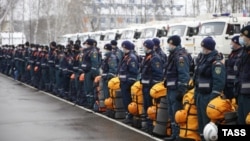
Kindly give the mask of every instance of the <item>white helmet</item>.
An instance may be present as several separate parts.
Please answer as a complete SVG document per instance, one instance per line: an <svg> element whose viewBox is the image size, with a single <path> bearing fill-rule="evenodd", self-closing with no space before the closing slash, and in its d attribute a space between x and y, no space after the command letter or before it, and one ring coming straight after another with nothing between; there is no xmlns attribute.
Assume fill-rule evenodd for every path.
<svg viewBox="0 0 250 141"><path fill-rule="evenodd" d="M207 124L206 123L206 127L205 125L203 132L203 135L206 141L217 141L218 137L218 130L217 125L214 124L216 123L210 122Z"/></svg>

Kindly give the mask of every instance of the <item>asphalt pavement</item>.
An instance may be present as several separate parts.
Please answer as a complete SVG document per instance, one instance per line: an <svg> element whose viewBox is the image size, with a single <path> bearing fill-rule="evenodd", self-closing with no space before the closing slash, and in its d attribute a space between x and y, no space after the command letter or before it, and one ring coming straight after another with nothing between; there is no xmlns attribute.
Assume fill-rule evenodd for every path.
<svg viewBox="0 0 250 141"><path fill-rule="evenodd" d="M0 73L0 141L156 141L161 139L157 138L125 124L118 120L112 119L104 115L74 104L48 93L36 89L28 85L19 82Z"/></svg>

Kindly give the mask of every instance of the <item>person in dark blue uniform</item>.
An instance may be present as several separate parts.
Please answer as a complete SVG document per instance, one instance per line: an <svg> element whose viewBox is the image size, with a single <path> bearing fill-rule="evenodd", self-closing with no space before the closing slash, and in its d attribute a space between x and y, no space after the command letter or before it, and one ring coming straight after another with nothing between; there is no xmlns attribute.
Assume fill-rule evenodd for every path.
<svg viewBox="0 0 250 141"><path fill-rule="evenodd" d="M64 55L63 52L64 46L59 44L57 46L55 57L55 84L53 88L53 92L55 95L59 95L60 94L59 91L61 89L62 83L62 70L60 66L61 66L62 59Z"/></svg>
<svg viewBox="0 0 250 141"><path fill-rule="evenodd" d="M156 53L160 56L162 63L165 68L167 60L167 55L166 54L162 49L160 45L160 40L157 38L153 38L152 40L154 43L154 49Z"/></svg>
<svg viewBox="0 0 250 141"><path fill-rule="evenodd" d="M85 54L81 64L84 74L85 72L84 81L84 91L86 96L87 102L87 103L86 107L92 109L95 101L94 100L94 81L95 77L99 75L100 73L100 65L101 57L99 54L99 50L98 52L97 47L94 46L95 42L95 40L91 39L87 39L85 42L86 48L84 51L85 53L83 54Z"/></svg>
<svg viewBox="0 0 250 141"><path fill-rule="evenodd" d="M162 61L160 57L154 50L154 42L151 40L145 40L143 44L144 48L145 56L143 60L142 59L141 72L141 80L143 96L143 107L145 112L146 110L147 112L148 107L152 106L152 98L150 95L150 90L154 84L161 82L163 79L163 66ZM152 120L151 120L148 118L146 118L146 123L147 123L145 127L142 127L143 130L149 133L152 133L153 129L153 125ZM147 117L146 111L145 113L145 117L143 114L142 117L142 118Z"/></svg>
<svg viewBox="0 0 250 141"><path fill-rule="evenodd" d="M190 71L189 73L190 65L190 59L186 50L181 45L181 40L179 36L178 35L174 35L169 37L167 41L168 43L169 56L168 57L166 66L165 71L165 79L166 77L165 84L167 89L167 93L166 97L168 101L170 122L171 122L172 135L170 137L166 137L165 140L174 140L178 138L179 132L179 128L175 121L175 115L176 111L182 109L182 99L187 90L187 85L190 79Z"/></svg>
<svg viewBox="0 0 250 141"><path fill-rule="evenodd" d="M120 64L118 71L118 75L120 82L120 87L122 95L123 101L124 106L127 113L125 120L123 122L128 124L132 122L132 120L133 116L128 112L128 105L132 102L131 93L131 87L137 79L139 72L139 65L138 58L137 58L132 50L132 43L129 41L123 41L122 43L123 53L124 51L124 56Z"/></svg>
<svg viewBox="0 0 250 141"><path fill-rule="evenodd" d="M115 53L119 60L119 64L120 63L124 55L124 52L120 49L119 49L117 45L117 41L115 40L111 40L110 44L112 45L112 51Z"/></svg>
<svg viewBox="0 0 250 141"><path fill-rule="evenodd" d="M201 44L202 50L202 56L201 54L199 58L197 58L197 64L194 75L195 89L195 104L197 105L198 125L199 125L198 130L201 135L202 139L203 137L203 130L206 124L210 122L210 120L207 115L206 113L206 109L209 102L213 99L218 96L223 92L225 84L226 78L225 70L225 66L223 63L223 58L222 54L218 52L215 48L216 43L215 42L212 37L207 37L202 40Z"/></svg>
<svg viewBox="0 0 250 141"><path fill-rule="evenodd" d="M110 79L116 76L118 66L118 62L119 62L118 58L114 53L113 51L112 53L112 48L111 44L105 44L104 47L105 54L104 55L104 59L102 65L102 75L101 73L102 77L103 87L102 87L104 95L104 99L108 98L109 96L109 92L108 83Z"/></svg>
<svg viewBox="0 0 250 141"><path fill-rule="evenodd" d="M250 25L247 25L241 29L241 36L239 42L243 44L244 46L241 62L239 70L238 78L239 82L237 88L238 88L238 92L239 94L237 99L238 101L238 123L241 124L246 124L246 118L250 111L250 71L250 52Z"/></svg>
<svg viewBox="0 0 250 141"><path fill-rule="evenodd" d="M42 90L48 91L48 87L45 87L49 85L49 74L48 59L48 52L49 48L48 46L44 46L42 50L40 55L41 57L40 61L41 65L40 64L41 68L41 78L39 84L39 89Z"/></svg>
<svg viewBox="0 0 250 141"><path fill-rule="evenodd" d="M69 89L70 93L70 100L74 102L76 102L77 98L77 92L79 88L79 79L80 71L79 73L80 57L80 50L79 50L81 46L80 44L79 46L79 42L81 41L76 40L79 41L75 43L74 46L73 50L72 51L73 62L72 65L73 63L72 69L74 76L75 77L71 78L70 91Z"/></svg>
<svg viewBox="0 0 250 141"><path fill-rule="evenodd" d="M71 46L67 45L66 49L65 47L63 51L64 52L61 62L60 66L62 70L62 85L60 94L62 98L68 99L69 97L68 93L69 91L70 81L70 77L73 72L72 70L73 66L73 57L71 53Z"/></svg>
<svg viewBox="0 0 250 141"><path fill-rule="evenodd" d="M55 75L56 77L55 73L56 75L55 71L56 71L55 67L56 51L56 46L57 46L55 41L51 41L49 46L50 48L48 54L48 60L49 76L49 84L45 86L47 87L46 89L50 92L52 92L55 86L55 77L56 79Z"/></svg>
<svg viewBox="0 0 250 141"><path fill-rule="evenodd" d="M238 82L238 79L236 77L238 73L239 69L240 62L242 55L243 50L242 46L239 42L239 35L235 35L231 40L231 48L232 50L228 57L229 58L225 61L226 73L226 84L224 89L224 93L226 98L231 99L237 96L236 88L235 84L239 83Z"/></svg>
<svg viewBox="0 0 250 141"><path fill-rule="evenodd" d="M30 73L27 67L28 67L29 63L28 60L29 62L29 56L31 51L30 50L30 44L28 41L25 43L24 50L24 57L23 55L25 64L25 69L23 81L28 84L30 83L30 78L31 80Z"/></svg>

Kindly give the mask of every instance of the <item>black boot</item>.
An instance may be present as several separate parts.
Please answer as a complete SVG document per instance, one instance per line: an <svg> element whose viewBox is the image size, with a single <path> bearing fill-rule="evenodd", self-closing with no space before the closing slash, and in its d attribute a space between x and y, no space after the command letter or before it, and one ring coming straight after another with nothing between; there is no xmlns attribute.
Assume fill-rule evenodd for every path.
<svg viewBox="0 0 250 141"><path fill-rule="evenodd" d="M166 137L165 136L164 141L175 141L176 139L176 137L172 136L168 137Z"/></svg>
<svg viewBox="0 0 250 141"><path fill-rule="evenodd" d="M123 123L128 124L132 124L133 122L133 115L127 112L126 115L125 119L122 121Z"/></svg>

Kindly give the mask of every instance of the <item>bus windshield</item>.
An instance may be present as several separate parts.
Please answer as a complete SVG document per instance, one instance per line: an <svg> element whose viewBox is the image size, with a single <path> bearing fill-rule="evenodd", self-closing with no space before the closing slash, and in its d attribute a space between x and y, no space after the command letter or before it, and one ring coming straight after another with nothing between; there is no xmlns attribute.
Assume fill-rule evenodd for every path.
<svg viewBox="0 0 250 141"><path fill-rule="evenodd" d="M206 23L203 23L201 26L200 33L197 35L222 35L223 33L224 28L226 23L224 22L210 22Z"/></svg>

